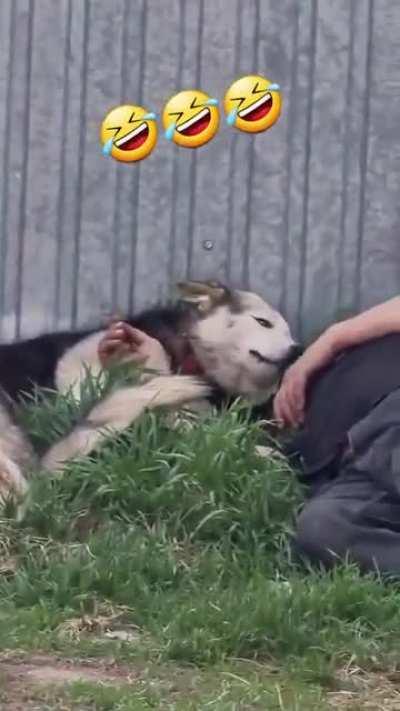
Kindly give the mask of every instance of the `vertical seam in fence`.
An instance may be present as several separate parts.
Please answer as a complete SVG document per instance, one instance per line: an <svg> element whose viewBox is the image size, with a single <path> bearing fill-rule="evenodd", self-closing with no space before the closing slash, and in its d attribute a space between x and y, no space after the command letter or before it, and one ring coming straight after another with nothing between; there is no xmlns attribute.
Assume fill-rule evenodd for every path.
<svg viewBox="0 0 400 711"><path fill-rule="evenodd" d="M134 206L135 212L133 223L132 239L131 258L130 262L131 268L129 287L129 311L133 312L135 303L134 294L134 283L135 279L138 236L138 230L139 226L138 221L139 199L140 193L140 162L135 167L134 179L132 191L133 197L132 202ZM147 30L147 7L146 0L143 0L141 14L141 25L142 29L141 36L141 42L139 55L140 59L139 72L138 97L138 104L142 104L143 88L145 69L146 36Z"/></svg>
<svg viewBox="0 0 400 711"><path fill-rule="evenodd" d="M293 35L291 64L290 77L290 96L287 135L287 196L285 204L284 217L284 229L282 255L282 290L280 300L280 310L285 314L287 307L287 294L289 286L288 282L289 274L290 242L290 215L292 178L293 160L292 162L293 139L296 122L296 107L297 85L297 60L299 36L299 6L296 2L295 9L295 17Z"/></svg>
<svg viewBox="0 0 400 711"><path fill-rule="evenodd" d="M247 199L245 215L245 240L243 254L243 269L242 274L243 284L246 288L250 288L250 263L251 241L251 226L252 204L255 145L256 136L252 134L249 138L248 164ZM258 48L260 33L260 0L255 0L255 19L254 42L254 54L253 59L254 73L258 73Z"/></svg>
<svg viewBox="0 0 400 711"><path fill-rule="evenodd" d="M178 176L178 152L174 151L173 157L172 174L171 209L170 237L169 238L170 250L168 268L168 277L170 284L173 280L174 270L174 264L176 253L176 239L177 217ZM181 87L183 72L184 49L185 29L185 0L179 0L179 31L178 54L178 61L176 77L176 83L177 87Z"/></svg>
<svg viewBox="0 0 400 711"><path fill-rule="evenodd" d="M76 202L74 232L73 281L72 303L71 316L72 327L76 327L78 314L78 292L80 261L80 248L81 226L83 196L82 191L84 167L84 154L86 122L87 79L88 67L88 51L90 20L90 0L85 0L84 5L83 49L82 62L82 80L80 98L80 121L78 159L78 169L75 198Z"/></svg>
<svg viewBox="0 0 400 711"><path fill-rule="evenodd" d="M190 184L189 203L188 249L187 264L187 273L190 278L192 275L192 268L194 245L194 215L196 207L196 188L197 166L197 158L196 151L193 151L191 158L189 184ZM196 88L200 87L201 77L202 49L204 17L204 0L200 0L198 35L198 42L196 56Z"/></svg>
<svg viewBox="0 0 400 711"><path fill-rule="evenodd" d="M55 236L56 242L55 294L53 320L53 326L57 328L60 316L60 300L62 249L63 227L63 222L65 203L66 169L66 161L65 156L67 133L67 120L69 101L69 60L71 52L70 40L72 16L72 0L67 0L66 32L65 37L62 100L61 136L60 149L60 170L59 187L57 199Z"/></svg>
<svg viewBox="0 0 400 711"><path fill-rule="evenodd" d="M10 40L7 73L6 108L6 132L4 144L3 161L3 175L2 198L1 202L2 208L0 238L0 324L1 328L4 316L5 302L5 289L6 263L8 248L8 235L7 230L8 214L9 180L10 142L7 135L11 125L11 100L14 71L13 55L16 36L16 6L14 1L10 0L10 27L9 36Z"/></svg>
<svg viewBox="0 0 400 711"><path fill-rule="evenodd" d="M365 205L368 158L369 140L370 98L370 84L372 60L373 17L374 7L373 0L369 0L368 10L367 37L367 45L365 69L365 92L361 140L360 157L360 193L358 223L357 236L357 257L355 279L356 290L355 303L356 310L359 310L361 305L361 281L363 254L363 236L365 220Z"/></svg>
<svg viewBox="0 0 400 711"><path fill-rule="evenodd" d="M120 228L121 201L122 171L126 166L120 165L116 165L116 176L114 200L114 207L112 239L111 266L111 306L113 313L119 306L118 302L119 298L118 289L119 278L119 250ZM120 101L123 101L124 88L127 84L128 68L128 64L125 60L127 47L129 26L128 21L128 0L124 0L122 20L123 24L121 44L121 72L120 95Z"/></svg>
<svg viewBox="0 0 400 711"><path fill-rule="evenodd" d="M346 221L348 202L348 198L349 156L347 148L350 134L350 111L353 83L354 38L355 26L355 6L352 1L349 6L349 39L348 62L346 83L345 120L342 159L342 192L340 222L338 261L337 310L339 311L343 301L343 275L342 271L344 260Z"/></svg>
<svg viewBox="0 0 400 711"><path fill-rule="evenodd" d="M303 336L302 319L306 281L307 249L308 214L310 186L310 165L312 128L314 101L315 68L316 60L316 40L317 32L318 0L312 0L311 27L310 48L311 52L307 108L307 124L306 129L305 152L304 188L303 197L303 214L300 247L300 273L297 324L298 331L301 337Z"/></svg>
<svg viewBox="0 0 400 711"><path fill-rule="evenodd" d="M31 88L32 64L33 26L34 11L35 7L34 0L30 0L29 4L28 19L28 35L26 61L26 86L24 108L23 132L24 138L23 163L21 191L19 205L19 211L17 235L17 256L16 265L17 269L16 278L16 305L15 309L16 317L16 326L15 333L17 340L20 336L21 332L22 300L23 280L23 267L25 240L26 222L26 209L28 182L29 156L30 130Z"/></svg>
<svg viewBox="0 0 400 711"><path fill-rule="evenodd" d="M232 131L229 149L228 165L229 187L227 217L227 249L225 275L230 282L232 273L232 259L234 227L234 182L233 178L238 136L236 131ZM236 11L236 28L235 45L234 68L234 76L236 77L239 72L242 35L241 28L241 0L237 0Z"/></svg>

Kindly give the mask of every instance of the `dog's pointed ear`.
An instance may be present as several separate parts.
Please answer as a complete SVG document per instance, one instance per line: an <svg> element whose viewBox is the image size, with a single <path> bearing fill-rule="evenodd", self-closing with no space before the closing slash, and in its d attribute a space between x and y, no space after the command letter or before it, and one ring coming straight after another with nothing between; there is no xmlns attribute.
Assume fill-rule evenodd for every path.
<svg viewBox="0 0 400 711"><path fill-rule="evenodd" d="M231 297L231 293L229 289L218 282L214 281L201 282L199 281L187 281L178 283L177 287L181 300L188 304L194 305L200 313L204 314L208 313L214 308L230 301Z"/></svg>

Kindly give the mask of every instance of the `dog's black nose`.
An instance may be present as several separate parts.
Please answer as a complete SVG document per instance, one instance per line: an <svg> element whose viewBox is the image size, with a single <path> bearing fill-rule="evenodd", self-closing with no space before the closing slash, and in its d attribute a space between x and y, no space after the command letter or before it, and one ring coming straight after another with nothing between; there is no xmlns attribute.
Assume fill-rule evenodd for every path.
<svg viewBox="0 0 400 711"><path fill-rule="evenodd" d="M303 353L304 351L303 347L299 344L295 343L297 344L292 345L289 350L286 361L288 366L295 362Z"/></svg>

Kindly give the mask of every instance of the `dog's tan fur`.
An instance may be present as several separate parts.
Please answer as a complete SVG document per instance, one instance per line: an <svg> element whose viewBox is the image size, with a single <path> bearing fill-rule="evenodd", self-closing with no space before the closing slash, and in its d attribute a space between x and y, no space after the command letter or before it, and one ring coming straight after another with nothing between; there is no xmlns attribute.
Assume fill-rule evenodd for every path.
<svg viewBox="0 0 400 711"><path fill-rule="evenodd" d="M189 336L194 351L206 374L229 394L241 394L253 402L265 401L276 386L279 371L274 363L285 356L294 344L288 327L284 319L259 297L247 292L234 292L234 297L227 296L230 292L218 285L195 283L186 287L186 301L193 303L201 316L195 320ZM190 403L204 403L211 393L212 387L208 378L172 374L168 352L156 341L145 368L158 372L155 377L145 373L137 385L118 389L96 404L84 421L46 453L40 463L42 470L61 471L70 459L88 454L98 447L111 432L116 433L123 431L146 410L165 406L174 409ZM23 473L33 461L33 453L20 429L15 425L7 411L0 403L0 500L13 491L21 495L27 490L27 482ZM55 380L59 392L71 390L78 398L82 381L89 371L97 376L102 373L97 349L105 332L98 331L71 347L58 362ZM274 323L270 333L255 323L267 319ZM262 362L250 355L253 351L249 347L257 348L257 352L268 352ZM227 298L235 298L235 304L228 303Z"/></svg>

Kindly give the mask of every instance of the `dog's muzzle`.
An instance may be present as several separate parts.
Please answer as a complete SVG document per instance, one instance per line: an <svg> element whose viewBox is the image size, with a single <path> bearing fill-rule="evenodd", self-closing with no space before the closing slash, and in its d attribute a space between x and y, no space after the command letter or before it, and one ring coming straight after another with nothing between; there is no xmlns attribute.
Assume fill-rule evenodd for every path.
<svg viewBox="0 0 400 711"><path fill-rule="evenodd" d="M283 367L286 368L293 364L303 353L304 352L304 348L299 344L294 344L289 350L287 357L284 360Z"/></svg>
<svg viewBox="0 0 400 711"><path fill-rule="evenodd" d="M293 344L287 352L286 356L277 360L269 358L263 355L257 351L252 349L248 352L260 362L267 363L265 364L273 365L283 371L287 368L298 359L303 352L303 348L298 344Z"/></svg>

